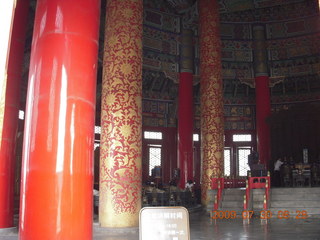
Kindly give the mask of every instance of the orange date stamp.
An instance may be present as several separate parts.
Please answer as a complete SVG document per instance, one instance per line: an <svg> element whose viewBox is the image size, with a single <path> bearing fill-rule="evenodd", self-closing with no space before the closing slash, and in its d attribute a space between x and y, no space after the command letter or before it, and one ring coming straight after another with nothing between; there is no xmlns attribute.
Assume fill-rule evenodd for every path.
<svg viewBox="0 0 320 240"><path fill-rule="evenodd" d="M272 212L269 210L264 210L257 212L256 212L249 210L245 210L241 212L243 213L238 215L236 211L227 211L229 210L224 211L218 210L214 210L216 211L212 211L211 218L214 219L237 219L235 218L250 219L256 217L262 219L272 219L270 218L287 219L291 218L298 219L306 219L308 218L308 214L306 210L296 210L295 213L290 212L287 210L281 210L276 212Z"/></svg>

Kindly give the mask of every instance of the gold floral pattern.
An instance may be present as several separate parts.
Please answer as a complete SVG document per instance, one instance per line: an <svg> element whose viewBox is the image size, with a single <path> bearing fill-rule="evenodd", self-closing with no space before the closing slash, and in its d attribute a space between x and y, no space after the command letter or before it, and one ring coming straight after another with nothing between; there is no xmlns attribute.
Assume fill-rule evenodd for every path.
<svg viewBox="0 0 320 240"><path fill-rule="evenodd" d="M124 0L120 1L112 0L107 0L107 7L105 37L104 68L103 79L101 113L101 127L100 174L100 210L99 208L100 225L107 227L130 227L138 225L138 218L141 205L141 153L142 145L141 140L142 108L141 104L142 94L142 16L143 5L141 0Z"/></svg>
<svg viewBox="0 0 320 240"><path fill-rule="evenodd" d="M200 62L201 110L202 160L202 204L207 205L208 201L207 194L207 190L210 189L210 180L212 177L219 178L223 176L223 154L224 144L223 140L224 132L223 109L223 103L221 65L221 42L220 37L218 4L217 0L200 0L199 3L200 40Z"/></svg>

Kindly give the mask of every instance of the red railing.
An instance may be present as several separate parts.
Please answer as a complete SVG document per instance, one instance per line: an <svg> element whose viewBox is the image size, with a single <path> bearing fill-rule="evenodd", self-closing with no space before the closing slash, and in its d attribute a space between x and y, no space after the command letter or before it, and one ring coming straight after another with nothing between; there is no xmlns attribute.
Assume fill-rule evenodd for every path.
<svg viewBox="0 0 320 240"><path fill-rule="evenodd" d="M244 177L233 178L231 177L228 177L224 178L224 188L238 188L245 187L246 185L246 178Z"/></svg>
<svg viewBox="0 0 320 240"><path fill-rule="evenodd" d="M211 189L217 189L217 194L215 195L214 206L214 210L218 210L219 204L221 200L222 194L222 192L224 188L224 178L212 178L211 181Z"/></svg>
<svg viewBox="0 0 320 240"><path fill-rule="evenodd" d="M265 189L264 202L263 207L264 205L264 210L267 210L268 206L270 187L270 175L268 171L268 176L262 177L253 177L249 176L248 179L242 178L212 178L211 181L211 189L215 189L217 190L217 194L215 195L214 204L214 210L218 210L219 204L221 200L222 196L223 189L226 188L233 188L242 187L246 186L246 192L244 196L244 210L248 210L248 205L249 205L251 189Z"/></svg>
<svg viewBox="0 0 320 240"><path fill-rule="evenodd" d="M268 176L266 180L265 190L264 201L264 210L267 210L268 208L269 197L270 187L270 175L268 171Z"/></svg>
<svg viewBox="0 0 320 240"><path fill-rule="evenodd" d="M244 210L247 210L248 208L248 204L250 199L250 195L251 189L265 189L264 200L263 207L264 205L264 210L266 210L268 209L268 205L270 188L270 174L268 171L268 176L260 177L251 177L249 174L248 180L246 186L246 193L244 197Z"/></svg>
<svg viewBox="0 0 320 240"><path fill-rule="evenodd" d="M215 189L217 190L217 194L215 195L214 204L214 210L217 210L222 197L222 193L224 188L237 188L244 187L246 184L246 179L244 178L239 177L237 178L227 177L225 178L212 178L211 181L211 189Z"/></svg>
<svg viewBox="0 0 320 240"><path fill-rule="evenodd" d="M248 180L246 180L246 192L244 196L244 210L248 210L248 205L250 197L250 193L251 191L250 189Z"/></svg>

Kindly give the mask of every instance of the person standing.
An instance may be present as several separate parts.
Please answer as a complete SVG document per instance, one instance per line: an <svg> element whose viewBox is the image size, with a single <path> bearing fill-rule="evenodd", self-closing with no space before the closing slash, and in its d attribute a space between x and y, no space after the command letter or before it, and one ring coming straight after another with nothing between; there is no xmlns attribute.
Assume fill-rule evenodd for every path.
<svg viewBox="0 0 320 240"><path fill-rule="evenodd" d="M284 163L281 158L278 158L274 165L274 179L275 185L276 187L280 187L281 183L280 185L280 168L283 164Z"/></svg>

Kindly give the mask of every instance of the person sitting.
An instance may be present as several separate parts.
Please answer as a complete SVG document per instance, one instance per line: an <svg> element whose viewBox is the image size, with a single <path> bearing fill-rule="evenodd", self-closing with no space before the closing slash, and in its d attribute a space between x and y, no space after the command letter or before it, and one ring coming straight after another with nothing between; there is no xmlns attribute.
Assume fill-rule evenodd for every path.
<svg viewBox="0 0 320 240"><path fill-rule="evenodd" d="M177 182L175 178L171 180L170 179L169 186L169 190L170 192L174 192L178 191Z"/></svg>

